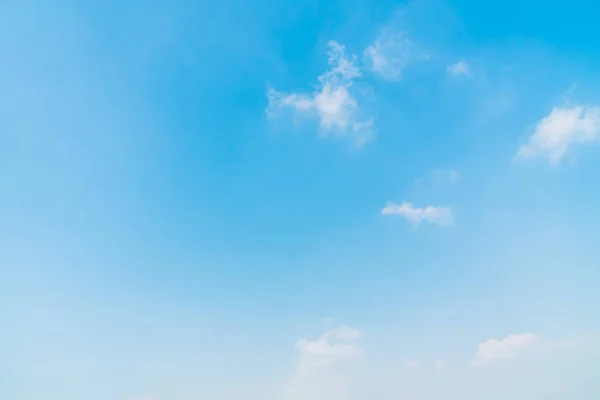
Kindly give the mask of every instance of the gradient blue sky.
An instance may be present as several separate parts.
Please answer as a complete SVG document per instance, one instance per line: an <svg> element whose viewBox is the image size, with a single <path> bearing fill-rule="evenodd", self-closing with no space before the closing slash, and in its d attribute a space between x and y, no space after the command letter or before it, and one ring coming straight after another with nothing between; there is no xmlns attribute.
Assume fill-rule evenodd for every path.
<svg viewBox="0 0 600 400"><path fill-rule="evenodd" d="M218 2L111 0L100 2L6 0L0 3L0 400L367 400L376 399L419 400L588 400L600 398L600 206L600 56L599 3L591 0L478 2L473 0L373 1L222 0ZM329 50L339 51L328 64Z"/></svg>

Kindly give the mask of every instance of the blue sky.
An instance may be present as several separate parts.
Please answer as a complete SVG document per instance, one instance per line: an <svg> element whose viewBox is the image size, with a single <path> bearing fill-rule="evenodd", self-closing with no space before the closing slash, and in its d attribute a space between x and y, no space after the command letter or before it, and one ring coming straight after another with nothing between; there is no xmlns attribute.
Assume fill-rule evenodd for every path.
<svg viewBox="0 0 600 400"><path fill-rule="evenodd" d="M596 399L600 394L600 293L600 248L597 243L600 153L600 31L595 27L600 8L594 1L485 3L472 1L280 1L268 0L204 2L76 1L7 0L0 5L0 398L10 400L176 400L199 399L248 400L355 400Z"/></svg>

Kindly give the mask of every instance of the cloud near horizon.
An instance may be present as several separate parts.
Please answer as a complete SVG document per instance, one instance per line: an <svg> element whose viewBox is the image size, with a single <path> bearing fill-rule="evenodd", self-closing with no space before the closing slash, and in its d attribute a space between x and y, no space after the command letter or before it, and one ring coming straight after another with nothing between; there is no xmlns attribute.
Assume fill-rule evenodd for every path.
<svg viewBox="0 0 600 400"><path fill-rule="evenodd" d="M532 347L540 342L541 336L529 333L523 333L521 334L512 334L502 339L498 339L492 338L478 345L478 351L476 356L473 360L471 365L478 366L485 366L500 360L506 360L515 358L521 354L527 349Z"/></svg>
<svg viewBox="0 0 600 400"><path fill-rule="evenodd" d="M355 343L364 335L361 330L344 325L335 329L328 330L315 339L301 339L296 343L295 347L300 353L296 367L287 381L284 391L284 399L289 400L346 400L350 394L351 379L343 367L363 357L365 351Z"/></svg>

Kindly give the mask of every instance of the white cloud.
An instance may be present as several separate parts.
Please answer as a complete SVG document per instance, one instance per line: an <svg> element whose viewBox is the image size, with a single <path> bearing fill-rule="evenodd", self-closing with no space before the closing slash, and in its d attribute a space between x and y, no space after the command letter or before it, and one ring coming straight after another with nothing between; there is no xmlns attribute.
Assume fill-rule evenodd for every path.
<svg viewBox="0 0 600 400"><path fill-rule="evenodd" d="M452 65L448 66L447 70L448 74L454 77L466 76L470 76L471 75L471 71L469 66L467 62L463 60L460 61Z"/></svg>
<svg viewBox="0 0 600 400"><path fill-rule="evenodd" d="M517 156L525 158L531 158L540 155L546 156L551 164L557 164L568 150L571 145L589 143L597 140L600 135L600 108L577 106L579 107L565 108L555 107L548 116L542 119L537 125L527 144L522 145L517 152Z"/></svg>
<svg viewBox="0 0 600 400"><path fill-rule="evenodd" d="M287 383L283 399L290 400L345 400L350 398L351 394L352 378L344 367L350 365L350 361L355 361L363 356L364 351L354 343L362 337L362 331L348 326L344 325L336 329L328 330L315 340L302 339L296 343L296 348L300 350L300 357L296 368Z"/></svg>
<svg viewBox="0 0 600 400"><path fill-rule="evenodd" d="M364 52L364 58L366 63L372 71L376 73L386 80L395 80L400 78L403 71L409 63L418 57L415 45L410 38L407 37L405 33L394 33L386 28L380 35L373 44L367 47Z"/></svg>
<svg viewBox="0 0 600 400"><path fill-rule="evenodd" d="M344 325L339 328L327 331L318 338L314 340L302 339L296 343L296 348L300 349L301 355L298 367L300 371L318 367L327 366L339 360L346 360L359 357L363 354L363 350L353 343L361 337L362 333L360 330Z"/></svg>
<svg viewBox="0 0 600 400"><path fill-rule="evenodd" d="M471 363L476 366L485 366L495 361L502 360L512 359L516 357L526 349L535 345L539 342L541 338L539 335L528 333L524 333L520 334L513 334L508 336L503 339L498 339L492 338L478 345L478 351L476 357Z"/></svg>
<svg viewBox="0 0 600 400"><path fill-rule="evenodd" d="M334 41L329 41L328 61L331 68L318 78L319 84L316 91L310 94L300 93L285 93L279 92L272 88L268 88L267 95L268 101L267 116L271 118L275 117L278 111L285 108L290 108L301 114L316 115L319 120L319 124L324 136L340 136L353 138L356 146L360 147L372 139L374 119L370 118L363 120L359 119L359 110L357 101L350 91L355 79L362 75L356 64L356 55L348 59L345 54L345 47Z"/></svg>
<svg viewBox="0 0 600 400"><path fill-rule="evenodd" d="M597 353L590 352L590 347L575 346L573 341L556 341L544 339L538 335L526 334L511 335L501 339L490 339L480 344L477 356L472 362L451 364L442 358L428 365L414 360L398 360L394 348L387 343L382 347L375 346L370 351L376 352L368 362L361 362L365 353L358 345L362 331L344 325L336 329L328 330L314 339L302 339L295 345L300 354L291 373L275 391L269 392L267 387L253 396L239 396L234 399L303 400L361 400L375 398L398 399L463 400L512 398L543 399L552 387L547 382L567 384L579 383L583 371L590 378L598 375L593 367L577 368L578 363L584 360L591 362L590 367L597 364ZM526 349L528 354L524 362L502 363L497 361L523 356ZM495 368L472 368L472 365L483 366L498 362ZM527 382L527 387L519 387L519 381ZM567 370L572 371L571 378L564 376Z"/></svg>
<svg viewBox="0 0 600 400"><path fill-rule="evenodd" d="M426 221L432 223L440 225L451 225L453 222L453 217L451 209L447 207L441 207L429 206L421 208L417 207L410 203L405 202L400 205L389 203L381 211L382 215L400 215L410 222L413 226L418 226L422 221Z"/></svg>
<svg viewBox="0 0 600 400"><path fill-rule="evenodd" d="M439 372L441 372L447 369L448 365L448 362L444 360L437 360L434 365L435 370Z"/></svg>

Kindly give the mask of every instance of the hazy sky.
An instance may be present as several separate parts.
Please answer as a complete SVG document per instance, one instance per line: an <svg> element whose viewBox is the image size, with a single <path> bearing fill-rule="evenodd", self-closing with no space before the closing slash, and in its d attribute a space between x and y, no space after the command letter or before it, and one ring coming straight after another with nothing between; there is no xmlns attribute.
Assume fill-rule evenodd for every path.
<svg viewBox="0 0 600 400"><path fill-rule="evenodd" d="M7 0L0 2L0 400L592 400L600 398L600 56L599 3L593 0L484 2L467 0L397 2L384 0L73 1Z"/></svg>

